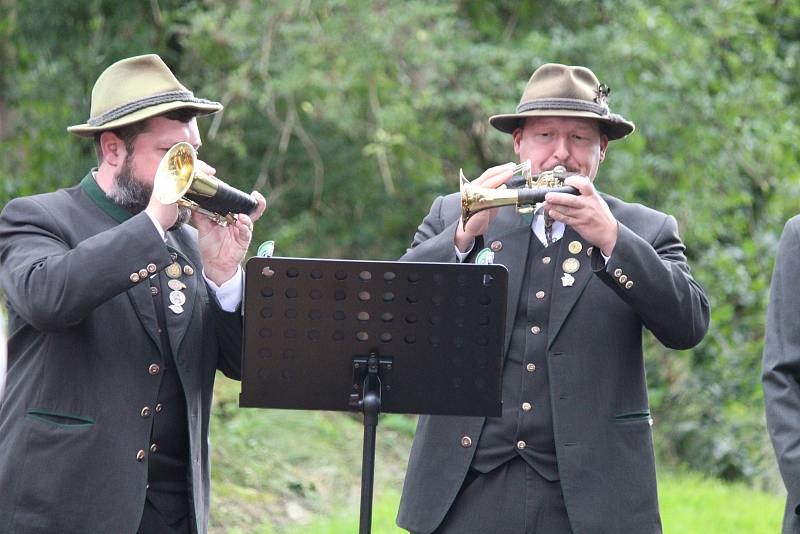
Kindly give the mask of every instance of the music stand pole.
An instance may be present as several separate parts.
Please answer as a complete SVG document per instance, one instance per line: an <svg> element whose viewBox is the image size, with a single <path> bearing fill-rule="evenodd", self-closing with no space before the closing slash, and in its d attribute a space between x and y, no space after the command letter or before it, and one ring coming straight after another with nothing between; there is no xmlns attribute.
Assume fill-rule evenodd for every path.
<svg viewBox="0 0 800 534"><path fill-rule="evenodd" d="M367 362L367 372L363 384L363 397L359 404L364 415L363 423L364 427L360 516L359 534L370 534L371 530L372 508L376 438L376 432L381 405L381 384L379 374L379 361L375 352L371 352ZM359 366L359 362L353 365Z"/></svg>

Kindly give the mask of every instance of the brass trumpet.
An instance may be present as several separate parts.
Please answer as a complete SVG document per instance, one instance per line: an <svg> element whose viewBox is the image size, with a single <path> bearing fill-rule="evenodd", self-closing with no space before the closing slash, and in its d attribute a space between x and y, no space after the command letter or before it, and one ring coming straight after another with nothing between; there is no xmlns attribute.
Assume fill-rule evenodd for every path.
<svg viewBox="0 0 800 534"><path fill-rule="evenodd" d="M546 194L550 192L565 193L576 195L580 193L576 188L562 185L565 178L580 173L574 172L569 172L562 166L557 166L549 171L544 171L538 174L531 174L530 160L517 165L514 169L514 174L521 172L521 178L516 176L509 181L510 186L523 187L515 189L504 187L495 189L472 185L464 176L460 169L460 187L462 228L465 228L467 221L477 212L492 208L510 205L515 205L518 213L522 214L533 212L538 204L543 202Z"/></svg>
<svg viewBox="0 0 800 534"><path fill-rule="evenodd" d="M206 215L216 223L225 226L235 222L237 213L251 214L257 207L257 202L249 195L225 183L221 180L197 169L197 156L192 144L180 142L171 147L161 160L155 176L153 194L163 204L177 204Z"/></svg>

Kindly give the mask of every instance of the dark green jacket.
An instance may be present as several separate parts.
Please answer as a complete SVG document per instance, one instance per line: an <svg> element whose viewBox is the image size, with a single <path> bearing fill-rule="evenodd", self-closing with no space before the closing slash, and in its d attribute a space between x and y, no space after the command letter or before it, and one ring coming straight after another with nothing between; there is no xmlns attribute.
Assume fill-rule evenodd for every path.
<svg viewBox="0 0 800 534"><path fill-rule="evenodd" d="M9 316L9 370L0 416L0 533L121 534L136 532L144 505L148 471L147 457L136 459L140 450L147 451L152 416L142 416L143 407L153 408L162 375L149 373L151 364L162 361L163 354L153 298L147 278L134 283L132 274L149 267L159 273L171 263L168 245L195 267L193 275L184 277L186 301L182 314L166 313L169 339L185 394L190 448L190 481L198 532L206 532L209 495L208 421L216 369L234 378L240 376L241 315L223 312L203 280L195 230L189 227L169 233L166 245L145 213L127 218L107 205L92 200L84 187L77 187L9 201L0 216L0 283L7 300Z"/></svg>
<svg viewBox="0 0 800 534"><path fill-rule="evenodd" d="M667 348L686 349L698 344L708 329L709 307L705 294L691 276L674 218L640 205L626 203L609 196L603 196L619 223L619 238L608 264L604 266L596 248L588 255L589 245L568 227L562 239L582 242L581 266L571 287L563 287L558 273L554 279L548 329L547 360L557 461L566 506L574 534L647 534L661 532L651 427L642 346L642 328L648 328ZM414 438L397 522L401 527L420 533L430 532L440 524L455 498L470 465L485 420L480 417L421 416ZM509 207L502 209L476 247L495 245L494 263L504 264L509 270L506 345L508 349L530 238L530 223ZM402 261L455 261L453 239L461 208L458 195L437 198ZM570 252L562 245L557 270Z"/></svg>

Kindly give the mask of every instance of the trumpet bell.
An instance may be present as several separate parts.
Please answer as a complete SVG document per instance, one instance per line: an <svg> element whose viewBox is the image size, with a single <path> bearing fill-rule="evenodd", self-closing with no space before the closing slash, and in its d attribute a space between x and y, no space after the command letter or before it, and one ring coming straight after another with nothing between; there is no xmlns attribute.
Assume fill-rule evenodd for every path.
<svg viewBox="0 0 800 534"><path fill-rule="evenodd" d="M181 142L172 146L159 163L154 182L153 195L163 204L178 204L206 215L219 224L226 225L235 221L235 215L239 213L251 214L257 207L257 202L249 195L227 184L221 180L197 169L197 156L192 144Z"/></svg>

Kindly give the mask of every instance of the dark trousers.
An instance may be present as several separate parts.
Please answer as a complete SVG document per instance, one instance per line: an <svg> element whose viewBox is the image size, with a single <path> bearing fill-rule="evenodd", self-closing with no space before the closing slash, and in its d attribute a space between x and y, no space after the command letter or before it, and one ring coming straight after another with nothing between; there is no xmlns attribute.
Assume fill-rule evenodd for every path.
<svg viewBox="0 0 800 534"><path fill-rule="evenodd" d="M471 469L453 504L434 534L572 534L559 480L552 482L543 478L521 458L517 457L488 473L481 473Z"/></svg>
<svg viewBox="0 0 800 534"><path fill-rule="evenodd" d="M146 500L143 513L137 534L193 534L194 530L191 525L191 514L188 514L178 521L172 524L168 524L160 513L153 506L148 499Z"/></svg>

